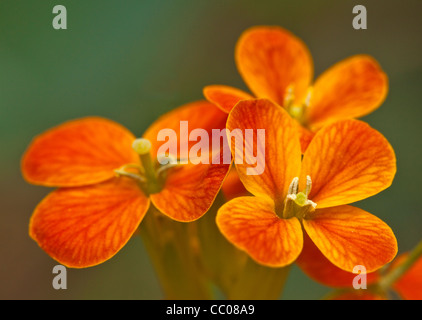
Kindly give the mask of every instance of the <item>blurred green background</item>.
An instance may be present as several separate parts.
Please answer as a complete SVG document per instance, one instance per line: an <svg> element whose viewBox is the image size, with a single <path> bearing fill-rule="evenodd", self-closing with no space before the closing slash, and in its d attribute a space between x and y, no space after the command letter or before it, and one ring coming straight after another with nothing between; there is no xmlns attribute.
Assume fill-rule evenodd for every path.
<svg viewBox="0 0 422 320"><path fill-rule="evenodd" d="M54 1L0 0L0 7L0 261L0 299L162 299L161 290L140 238L134 238L114 258L99 266L81 270L68 269L68 289L56 291L51 284L53 278L52 269L57 263L46 255L28 235L28 223L33 209L49 190L27 184L20 175L20 158L33 136L64 121L89 115L98 115L112 119L124 125L138 136L161 114L182 104L202 98L202 87L209 84L225 84L246 89L236 69L233 56L235 43L243 30L254 25L280 25L290 30L306 42L314 58L316 76L333 64L351 55L362 53L373 55L389 76L390 87L387 99L381 108L364 119L382 132L395 148L398 160L398 171L392 187L378 195L357 204L387 222L395 232L401 252L409 250L422 238L421 182L422 52L422 0L393 1L283 0L266 1L246 0L237 1L223 0L198 1L192 0L124 0ZM288 299L318 299L330 290L307 278L298 268L294 267L282 297ZM352 8L358 4L366 5L368 15L368 30L354 30ZM65 5L68 13L68 30L54 30L52 9L57 4Z"/></svg>

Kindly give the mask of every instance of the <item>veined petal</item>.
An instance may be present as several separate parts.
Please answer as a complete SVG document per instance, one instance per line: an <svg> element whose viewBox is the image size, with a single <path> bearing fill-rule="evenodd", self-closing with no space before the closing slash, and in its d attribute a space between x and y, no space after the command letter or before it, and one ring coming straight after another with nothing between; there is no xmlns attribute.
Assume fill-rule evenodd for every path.
<svg viewBox="0 0 422 320"><path fill-rule="evenodd" d="M329 125L318 131L308 147L303 157L301 179L302 189L308 174L312 180L312 188L309 198L318 204L318 209L352 203L367 198L380 192L391 185L396 171L396 161L394 150L384 136L364 122L356 120L344 120Z"/></svg>
<svg viewBox="0 0 422 320"><path fill-rule="evenodd" d="M315 83L312 96L311 103L307 111L307 120L310 126L315 129L320 127L327 122L360 117L370 113L380 106L386 97L388 90L388 78L379 65L372 57L365 55L356 55L340 62L329 69L320 76Z"/></svg>
<svg viewBox="0 0 422 320"><path fill-rule="evenodd" d="M135 163L139 161L137 154L132 150L131 145L135 138L126 128L112 121L97 117L89 117L67 122L45 132L34 139L23 156L21 164L23 176L28 182L41 185L65 187L89 185L110 179L115 175L114 170L127 163Z"/></svg>
<svg viewBox="0 0 422 320"><path fill-rule="evenodd" d="M301 148L296 125L284 109L265 99L245 100L238 103L229 115L227 122L227 126L234 162L240 178L246 189L254 195L271 199L277 201L284 201L287 194L288 188L294 177L299 176L301 163ZM253 134L253 139L248 136L248 132Z"/></svg>
<svg viewBox="0 0 422 320"><path fill-rule="evenodd" d="M301 124L296 121L295 121L297 125L297 129L299 133L300 137L301 150L303 154L305 152L313 138L315 134L311 131L302 126Z"/></svg>
<svg viewBox="0 0 422 320"><path fill-rule="evenodd" d="M149 127L144 134L143 137L151 141L152 145L151 154L154 159L162 145L170 146L170 149L174 147L177 151L177 155L173 154L174 157L185 158L188 154L192 146L198 143L191 135L193 130L198 129L204 129L210 138L212 134L213 129L221 130L225 128L227 114L208 101L202 100L186 104L164 114ZM208 143L212 144L211 137ZM175 139L170 140L173 135Z"/></svg>
<svg viewBox="0 0 422 320"><path fill-rule="evenodd" d="M220 85L212 85L206 86L203 90L203 94L208 101L214 104L218 107L224 112L229 113L236 103L242 100L253 99L254 97L248 93L236 88L228 86Z"/></svg>
<svg viewBox="0 0 422 320"><path fill-rule="evenodd" d="M391 261L397 253L397 241L390 227L378 218L363 210L355 207L345 205L331 208L316 210L312 216L302 221L304 228L312 241L329 261L339 268L349 272L353 272L354 267L358 265L365 267L367 273L373 272Z"/></svg>
<svg viewBox="0 0 422 320"><path fill-rule="evenodd" d="M260 27L254 27L244 32L239 39L236 46L235 55L235 60L239 71L245 82L257 98L268 98L283 106L286 91L289 86L293 88L296 100L301 102L304 98L308 87L313 76L313 65L312 58L306 45L298 38L288 31L279 27L264 26Z"/></svg>
<svg viewBox="0 0 422 320"><path fill-rule="evenodd" d="M304 245L301 253L296 262L303 272L315 281L327 286L339 288L351 288L353 284L353 279L359 274L355 273L347 272L337 267L328 260L315 245L306 233L304 235ZM373 283L379 279L379 272L374 272L372 273L367 273L366 278L367 284Z"/></svg>
<svg viewBox="0 0 422 320"><path fill-rule="evenodd" d="M298 218L282 219L275 214L272 202L255 197L239 197L229 201L219 209L216 220L219 228L223 235L233 244L240 249L247 252L255 261L266 266L279 267L285 266L292 263L299 255L302 249L303 243L303 235Z"/></svg>
<svg viewBox="0 0 422 320"><path fill-rule="evenodd" d="M187 222L200 218L211 206L231 165L230 151L227 142L224 129L226 124L227 114L208 101L203 100L187 104L167 113L158 119L143 136L152 142L151 157L156 157L160 153L168 152L179 159L183 164L169 171L162 191L151 195L151 199L156 207L163 213L175 220ZM200 157L196 152L192 152L197 146L200 151ZM212 140L215 134L218 138L218 143Z"/></svg>
<svg viewBox="0 0 422 320"><path fill-rule="evenodd" d="M163 190L158 193L150 195L151 200L156 207L164 214L177 221L188 222L196 220L206 213L213 203L231 166L231 163L224 163L223 152L215 157L220 157L219 161L211 162L208 164L193 164L191 163L182 165L169 172Z"/></svg>
<svg viewBox="0 0 422 320"><path fill-rule="evenodd" d="M30 222L30 236L54 259L67 267L81 268L97 265L113 257L129 240L139 225L149 207L149 200L142 192L135 181L127 178L117 178L106 182L92 186L59 189L49 194L36 208Z"/></svg>
<svg viewBox="0 0 422 320"><path fill-rule="evenodd" d="M403 299L408 300L422 300L422 258L419 258L412 266L394 285L395 289ZM398 266L403 263L407 257L408 253L400 255L394 262L393 268Z"/></svg>

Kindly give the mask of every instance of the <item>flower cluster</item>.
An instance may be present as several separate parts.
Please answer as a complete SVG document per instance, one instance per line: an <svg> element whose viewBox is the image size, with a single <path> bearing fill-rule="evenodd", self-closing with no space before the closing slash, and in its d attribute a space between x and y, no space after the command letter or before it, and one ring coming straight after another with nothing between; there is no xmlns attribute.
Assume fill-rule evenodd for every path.
<svg viewBox="0 0 422 320"><path fill-rule="evenodd" d="M279 27L259 26L245 31L238 40L235 51L235 61L239 72L250 92L225 85L208 85L203 90L205 99L180 106L158 118L139 139L122 126L108 119L91 117L70 121L45 132L34 139L22 158L22 174L29 183L56 188L36 207L30 222L29 234L52 258L69 267L80 268L95 266L113 257L138 230L146 229L147 245L157 251L150 256L166 255L163 243L185 243L181 264L186 263L194 255L205 270L201 276L218 282L228 292L242 281L233 279L244 271L254 278L253 268L247 269L245 260L250 261L268 276L272 271L284 269L295 263L312 278L326 285L336 287L351 287L354 267L360 265L366 268L371 283L382 283L381 271L395 258L398 251L396 238L390 227L379 218L351 204L377 194L391 185L396 172L396 158L393 148L382 134L364 122L356 119L376 110L387 96L388 78L374 58L367 55L355 55L335 64L313 81L313 62L307 46L293 34ZM203 134L210 134L221 132L222 147L215 147L215 139L196 139ZM383 293L372 291L366 295L346 294L342 297L385 297L385 285ZM225 254L227 265L209 266L208 261ZM174 227L174 223L197 226L194 233ZM210 160L192 163L184 160L193 151L199 158ZM258 136L247 135L264 129L263 146L258 143ZM264 164L263 172L252 174L258 162ZM162 264L170 262L164 258L155 266L165 274ZM170 130L175 137L161 135L163 130ZM206 240L213 227L218 234ZM230 161L226 162L225 148L229 148ZM189 129L182 130L181 122L189 124ZM240 131L246 134L234 137L233 132ZM208 216L212 216L211 223L203 225Z"/></svg>

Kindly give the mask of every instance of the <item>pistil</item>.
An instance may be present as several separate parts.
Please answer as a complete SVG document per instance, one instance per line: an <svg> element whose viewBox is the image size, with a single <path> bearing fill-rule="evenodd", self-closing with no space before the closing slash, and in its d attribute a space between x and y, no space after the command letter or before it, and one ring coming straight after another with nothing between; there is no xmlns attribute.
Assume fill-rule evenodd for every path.
<svg viewBox="0 0 422 320"><path fill-rule="evenodd" d="M149 194L158 193L162 188L161 184L158 178L157 172L153 161L151 157L150 151L152 146L150 141L144 138L140 138L133 141L132 148L138 153L144 172L144 177L146 181L144 185L145 191Z"/></svg>
<svg viewBox="0 0 422 320"><path fill-rule="evenodd" d="M316 203L308 199L308 196L311 190L312 186L312 179L308 176L306 177L307 181L306 186L304 192L298 192L299 177L295 177L292 181L289 187L288 194L286 197L285 202L283 213L283 218L288 219L294 217L296 217L301 220L301 219L305 218L307 214L314 211L317 205Z"/></svg>

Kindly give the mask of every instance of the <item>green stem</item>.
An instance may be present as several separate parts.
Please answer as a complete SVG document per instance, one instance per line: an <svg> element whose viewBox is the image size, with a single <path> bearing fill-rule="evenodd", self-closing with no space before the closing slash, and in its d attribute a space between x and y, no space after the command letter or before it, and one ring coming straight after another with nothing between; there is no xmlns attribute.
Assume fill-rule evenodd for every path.
<svg viewBox="0 0 422 320"><path fill-rule="evenodd" d="M153 265L163 289L166 299L175 299L179 300L192 299L206 300L212 298L209 283L204 277L204 273L200 263L198 250L196 240L196 227L195 223L183 223L174 221L158 212L153 206L146 215L140 227L140 233Z"/></svg>
<svg viewBox="0 0 422 320"><path fill-rule="evenodd" d="M401 278L413 265L422 255L422 240L409 254L404 262L397 267L393 269L387 274L379 281L378 286L381 290L386 291L393 286L393 284Z"/></svg>
<svg viewBox="0 0 422 320"><path fill-rule="evenodd" d="M260 265L249 258L248 258L244 267L238 277L236 284L229 293L228 299L238 300L236 299L256 300L276 300L280 298L290 270L290 266L279 268L273 268Z"/></svg>
<svg viewBox="0 0 422 320"><path fill-rule="evenodd" d="M216 217L218 210L225 200L220 193L215 200L213 205L203 218L198 220L199 236L202 259L206 267L207 274L221 290L227 299L234 300L240 299L255 300L272 300L279 299L288 275L289 267L283 268L276 268L266 267L258 264L248 257L246 253L238 249L223 236L216 225Z"/></svg>
<svg viewBox="0 0 422 320"><path fill-rule="evenodd" d="M152 160L151 155L150 153L140 154L140 159L143 167L146 180L146 190L145 191L149 194L157 193L161 191L162 187L158 180L156 172L156 169Z"/></svg>

